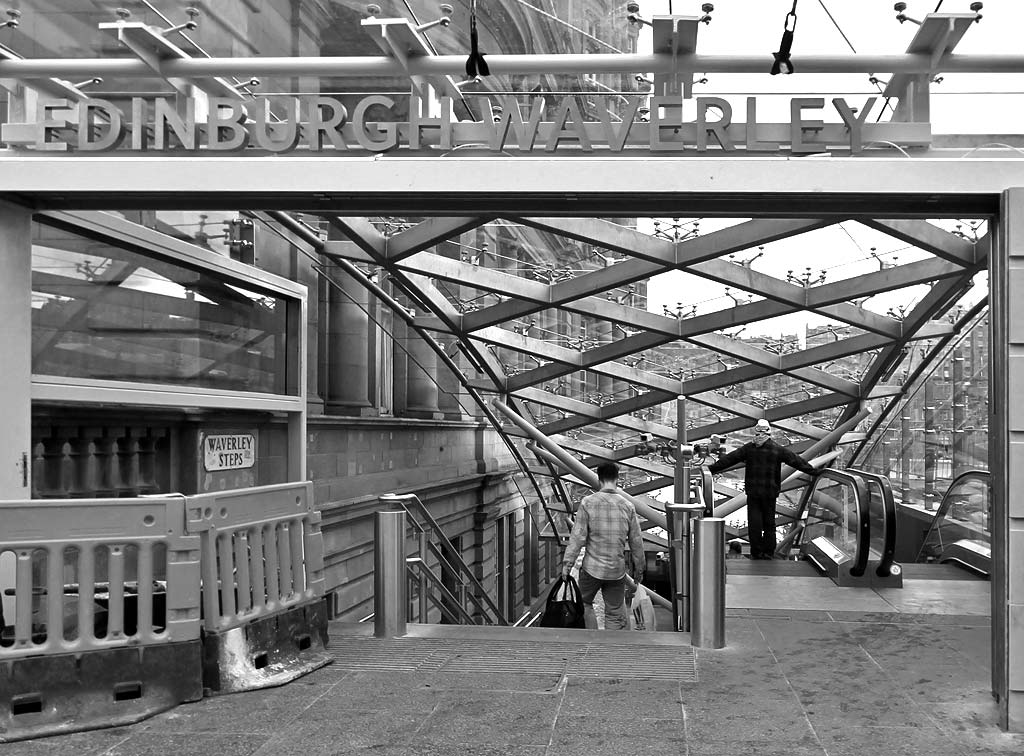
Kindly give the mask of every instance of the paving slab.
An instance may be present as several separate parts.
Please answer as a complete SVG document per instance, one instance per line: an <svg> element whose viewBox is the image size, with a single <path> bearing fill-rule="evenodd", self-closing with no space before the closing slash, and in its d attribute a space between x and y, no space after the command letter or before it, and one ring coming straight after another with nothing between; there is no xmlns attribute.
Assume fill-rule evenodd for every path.
<svg viewBox="0 0 1024 756"><path fill-rule="evenodd" d="M916 598L886 599L870 589L838 589L826 579L788 574L770 576L730 573L725 649L690 648L688 634L410 625L407 643L373 640L371 626L331 623L332 639L357 638L363 651L281 687L204 699L129 726L0 745L0 756L122 756L214 754L221 756L448 756L604 756L642 755L844 756L857 754L956 756L1024 753L1024 735L1009 735L998 730L996 706L989 693L990 620L980 607L959 599L982 584L971 580L969 589L950 579L921 584ZM644 659L658 659L652 667L636 668Z"/></svg>

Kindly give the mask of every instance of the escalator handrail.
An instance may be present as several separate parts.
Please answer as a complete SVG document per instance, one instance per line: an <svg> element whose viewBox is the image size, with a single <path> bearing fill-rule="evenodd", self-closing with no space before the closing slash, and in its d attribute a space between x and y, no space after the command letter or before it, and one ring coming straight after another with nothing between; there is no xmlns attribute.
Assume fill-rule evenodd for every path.
<svg viewBox="0 0 1024 756"><path fill-rule="evenodd" d="M857 534L856 547L850 572L852 576L861 576L865 573L870 552L870 519L868 515L867 490L865 480L858 475L831 468L825 468L808 484L800 503L800 519L805 520L807 507L814 490L818 487L822 480L829 480L851 486L854 492L857 518L856 532Z"/></svg>
<svg viewBox="0 0 1024 756"><path fill-rule="evenodd" d="M876 569L876 574L881 577L888 577L891 573L894 558L897 539L897 515L895 502L890 481L886 476L861 470L856 470L848 468L847 471L861 476L866 482L873 482L877 484L882 492L883 514L883 546L880 559Z"/></svg>
<svg viewBox="0 0 1024 756"><path fill-rule="evenodd" d="M714 483L713 476L706 466L702 465L700 468L702 497L704 498L705 516L710 517L714 515Z"/></svg>
<svg viewBox="0 0 1024 756"><path fill-rule="evenodd" d="M932 519L929 527L925 534L921 547L916 558L916 562L921 562L925 557L924 550L929 543L931 537L945 518L954 500L949 495L964 479L975 478L990 486L991 474L988 470L974 469L963 472L953 479L946 491Z"/></svg>

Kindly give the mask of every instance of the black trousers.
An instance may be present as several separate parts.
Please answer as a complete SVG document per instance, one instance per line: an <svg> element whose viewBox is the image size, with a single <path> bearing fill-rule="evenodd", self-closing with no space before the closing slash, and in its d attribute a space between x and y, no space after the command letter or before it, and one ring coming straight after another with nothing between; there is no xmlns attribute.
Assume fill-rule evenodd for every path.
<svg viewBox="0 0 1024 756"><path fill-rule="evenodd" d="M767 558L773 558L776 546L775 516L776 497L768 496L747 494L748 537L752 559Z"/></svg>

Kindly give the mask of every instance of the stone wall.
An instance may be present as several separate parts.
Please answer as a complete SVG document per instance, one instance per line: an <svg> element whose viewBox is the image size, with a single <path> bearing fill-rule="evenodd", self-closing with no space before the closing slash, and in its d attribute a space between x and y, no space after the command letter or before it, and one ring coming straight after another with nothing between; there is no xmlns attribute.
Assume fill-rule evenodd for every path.
<svg viewBox="0 0 1024 756"><path fill-rule="evenodd" d="M510 596L505 606L517 615L534 600L539 584L537 564L546 556L538 545L529 508L519 489L527 490L506 447L492 428L478 422L322 416L308 419L308 472L314 482L315 498L323 519L326 588L332 595L331 607L336 618L355 621L373 613L373 543L374 513L379 510L378 496L387 493L414 493L419 497L494 601L499 596L496 557L499 531L512 538ZM416 541L410 536L406 553L416 552ZM436 623L439 612L433 609L427 618Z"/></svg>

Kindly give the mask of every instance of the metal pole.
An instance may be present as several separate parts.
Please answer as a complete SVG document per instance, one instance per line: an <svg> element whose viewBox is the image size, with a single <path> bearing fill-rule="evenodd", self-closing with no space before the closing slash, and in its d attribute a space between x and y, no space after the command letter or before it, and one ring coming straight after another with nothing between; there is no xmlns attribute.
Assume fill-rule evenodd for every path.
<svg viewBox="0 0 1024 756"><path fill-rule="evenodd" d="M910 487L910 477L911 457L913 449L910 428L911 417L909 413L910 409L909 404L903 407L900 428L901 437L899 458L900 462L900 486L902 490L902 499L903 503L909 503L912 499Z"/></svg>
<svg viewBox="0 0 1024 756"><path fill-rule="evenodd" d="M667 507L671 526L669 535L671 551L670 568L670 580L673 597L673 614L676 631L688 632L691 626L691 608L690 604L692 555L691 550L691 520L702 511L702 506L691 504L689 455L684 453L684 448L687 444L686 396L678 396L676 404L677 416L677 440L674 485L674 504Z"/></svg>
<svg viewBox="0 0 1024 756"><path fill-rule="evenodd" d="M337 77L462 75L466 59L464 55L411 56L404 62L387 56L323 57L224 57L169 59L161 60L158 76L166 78L327 76ZM511 55L489 54L487 59L492 74L612 73L694 71L713 73L763 73L764 56L651 53L647 54L600 53L596 54L529 54ZM134 58L33 58L29 59L0 59L0 78L30 79L55 77L72 79L93 76L124 79L153 78L154 71L147 62ZM893 73L924 74L934 71L934 62L929 54L905 53L889 55L813 55L800 58L800 73L867 73L882 71ZM1024 54L951 54L942 59L942 71L949 73L1019 73L1024 71Z"/></svg>
<svg viewBox="0 0 1024 756"><path fill-rule="evenodd" d="M937 430L935 426L935 374L926 378L924 388L924 477L923 481L924 491L924 504L926 510L933 510L937 508L937 495L935 486L937 453Z"/></svg>
<svg viewBox="0 0 1024 756"><path fill-rule="evenodd" d="M692 592L693 596L693 619L691 633L691 642L694 647L719 648L725 647L725 520L721 518L701 518L694 523L694 567Z"/></svg>
<svg viewBox="0 0 1024 756"><path fill-rule="evenodd" d="M952 381L951 390L952 412L952 448L951 479L955 479L958 475L969 467L966 456L965 410L966 406L966 391L967 385L964 380L964 359L962 346L958 346L954 349L952 361Z"/></svg>
<svg viewBox="0 0 1024 756"><path fill-rule="evenodd" d="M418 582L418 622L423 623L428 623L428 589L427 576L425 570L420 570ZM422 561L422 566L426 566L428 551L429 531L425 528L419 535L419 556Z"/></svg>
<svg viewBox="0 0 1024 756"><path fill-rule="evenodd" d="M579 460L567 452L528 421L499 400L495 399L491 404L523 431L562 465L580 480L595 490L600 488L596 473L588 468ZM619 489L620 493L632 503L637 513L659 526L667 529L666 514Z"/></svg>
<svg viewBox="0 0 1024 756"><path fill-rule="evenodd" d="M689 504L689 466L688 459L683 453L683 448L687 443L686 418L686 400L684 396L679 396L676 403L677 417L677 446L674 485L674 504Z"/></svg>
<svg viewBox="0 0 1024 756"><path fill-rule="evenodd" d="M374 635L379 638L398 637L406 634L406 616L408 611L406 594L405 517L405 511L378 511L375 520L374 583Z"/></svg>
<svg viewBox="0 0 1024 756"><path fill-rule="evenodd" d="M691 625L691 582L690 577L692 560L691 545L691 521L703 511L703 506L699 504L673 504L667 506L670 554L670 581L672 593L673 616L675 629L682 632L689 632Z"/></svg>

